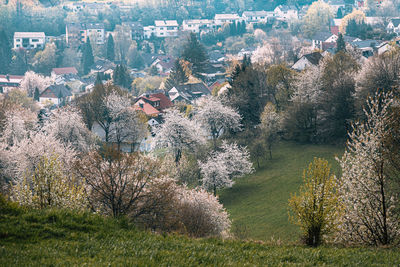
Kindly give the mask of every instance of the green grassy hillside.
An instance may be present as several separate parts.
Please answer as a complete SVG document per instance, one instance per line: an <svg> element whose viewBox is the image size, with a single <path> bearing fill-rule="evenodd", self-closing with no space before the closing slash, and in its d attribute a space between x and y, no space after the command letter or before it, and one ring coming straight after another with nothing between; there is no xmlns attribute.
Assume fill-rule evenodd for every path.
<svg viewBox="0 0 400 267"><path fill-rule="evenodd" d="M60 211L26 211L16 208L5 207L4 202L0 206L0 266L243 266L247 265L252 266L341 266L345 265L358 266L394 266L400 264L400 249L348 248L335 248L323 247L315 249L296 246L279 246L257 242L229 241L224 241L217 239L191 239L187 237L175 235L161 235L137 230L125 220L104 219L98 215Z"/></svg>
<svg viewBox="0 0 400 267"><path fill-rule="evenodd" d="M235 227L237 227L244 237L262 240L279 239L286 242L291 241L298 241L299 237L298 228L288 221L288 214L287 205L290 194L297 191L302 181L302 172L315 157L322 157L328 160L332 166L332 170L337 173L339 169L334 157L343 154L345 148L341 147L318 145L302 145L290 143L281 143L273 149L273 160L264 160L262 167L253 174L240 180L230 189L224 190L220 193L220 199L230 214L234 222Z"/></svg>

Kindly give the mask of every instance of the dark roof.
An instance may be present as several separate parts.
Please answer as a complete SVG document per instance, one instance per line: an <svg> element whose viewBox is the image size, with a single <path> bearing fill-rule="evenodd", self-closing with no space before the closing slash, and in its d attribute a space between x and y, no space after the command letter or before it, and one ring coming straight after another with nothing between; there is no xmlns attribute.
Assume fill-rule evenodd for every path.
<svg viewBox="0 0 400 267"><path fill-rule="evenodd" d="M63 98L68 96L72 96L71 92L70 92L66 86L59 84L61 85L52 85L45 89L40 95L40 97L53 98Z"/></svg>
<svg viewBox="0 0 400 267"><path fill-rule="evenodd" d="M349 43L353 42L357 39L359 38L355 37L344 35L343 38L345 42Z"/></svg>
<svg viewBox="0 0 400 267"><path fill-rule="evenodd" d="M333 35L331 32L317 32L317 34L316 32L312 38L312 40L324 41L326 40Z"/></svg>
<svg viewBox="0 0 400 267"><path fill-rule="evenodd" d="M320 52L315 52L308 54L304 55L304 56L310 63L314 65L318 65L320 60L323 58L323 57Z"/></svg>
<svg viewBox="0 0 400 267"><path fill-rule="evenodd" d="M359 48L373 47L377 47L378 45L382 43L382 41L376 40L364 40L362 41L356 41L351 43L352 46Z"/></svg>
<svg viewBox="0 0 400 267"><path fill-rule="evenodd" d="M86 26L87 29L103 29L105 28L104 23L87 23Z"/></svg>
<svg viewBox="0 0 400 267"><path fill-rule="evenodd" d="M400 23L400 19L391 19L392 24L393 22L394 27L398 27Z"/></svg>
<svg viewBox="0 0 400 267"><path fill-rule="evenodd" d="M209 56L210 61L215 61L215 62L224 57L225 57L225 54L222 52L218 50L213 50L208 53L208 58Z"/></svg>
<svg viewBox="0 0 400 267"><path fill-rule="evenodd" d="M115 64L108 60L100 59L96 61L95 61L93 65L92 64L91 69L99 72L103 72L108 70L110 69L114 69L115 65Z"/></svg>

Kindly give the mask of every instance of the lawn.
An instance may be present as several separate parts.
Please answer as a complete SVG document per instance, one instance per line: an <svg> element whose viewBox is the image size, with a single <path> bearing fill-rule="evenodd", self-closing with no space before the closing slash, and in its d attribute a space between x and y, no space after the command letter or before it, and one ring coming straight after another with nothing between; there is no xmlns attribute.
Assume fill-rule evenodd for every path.
<svg viewBox="0 0 400 267"><path fill-rule="evenodd" d="M366 248L344 248L330 247L310 248L299 246L266 244L259 242L247 242L234 240L208 239L193 239L179 235L157 234L136 229L124 219L119 220L103 218L97 215L64 211L25 211L18 209L5 207L4 203L0 203L0 266L322 266L394 266L400 264L400 249Z"/></svg>
<svg viewBox="0 0 400 267"><path fill-rule="evenodd" d="M220 192L220 199L230 214L236 228L240 230L241 236L258 240L265 240L278 239L285 242L297 241L299 238L298 228L288 221L288 214L287 205L290 194L297 191L302 181L302 172L315 157L321 157L327 159L332 166L332 170L337 173L339 169L335 157L343 154L345 148L325 145L305 145L290 143L281 143L273 148L273 160L264 160L260 168L253 174L238 180L232 188L224 190Z"/></svg>

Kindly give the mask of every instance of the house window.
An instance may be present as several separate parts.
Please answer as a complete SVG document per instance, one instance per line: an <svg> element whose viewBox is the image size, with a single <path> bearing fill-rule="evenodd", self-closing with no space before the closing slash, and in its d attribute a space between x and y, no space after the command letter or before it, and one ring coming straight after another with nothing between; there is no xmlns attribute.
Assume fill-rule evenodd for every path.
<svg viewBox="0 0 400 267"><path fill-rule="evenodd" d="M35 42L39 42L39 39L33 39L30 41Z"/></svg>
<svg viewBox="0 0 400 267"><path fill-rule="evenodd" d="M102 30L98 30L96 31L100 33L101 31Z"/></svg>
<svg viewBox="0 0 400 267"><path fill-rule="evenodd" d="M17 48L21 46L20 45L16 45Z"/></svg>
<svg viewBox="0 0 400 267"><path fill-rule="evenodd" d="M16 42L20 42L21 40L20 39L16 39Z"/></svg>

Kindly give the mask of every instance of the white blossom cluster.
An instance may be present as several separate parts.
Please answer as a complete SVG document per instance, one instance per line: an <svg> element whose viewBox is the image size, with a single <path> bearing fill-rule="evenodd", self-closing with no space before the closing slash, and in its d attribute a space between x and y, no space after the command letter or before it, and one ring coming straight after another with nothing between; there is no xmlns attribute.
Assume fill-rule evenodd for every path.
<svg viewBox="0 0 400 267"><path fill-rule="evenodd" d="M349 135L349 139L346 150L343 156L339 161L342 169L341 192L342 196L342 200L345 206L345 214L342 220L338 236L338 240L353 243L363 243L376 245L383 244L387 244L391 242L400 235L400 220L395 210L396 196L388 191L389 178L386 171L388 164L388 160L385 154L385 137L387 133L389 110L392 100L392 94L378 94L373 98L368 98L367 107L364 111L366 118L366 122L358 122L354 123L352 132Z"/></svg>
<svg viewBox="0 0 400 267"><path fill-rule="evenodd" d="M254 171L250 158L250 154L245 147L240 147L235 143L230 144L224 141L221 147L221 151L215 151L209 156L205 162L199 162L201 172L203 176L202 180L202 184L205 189L211 189L215 191L216 189L226 187L231 187L234 183L233 179L241 177Z"/></svg>

